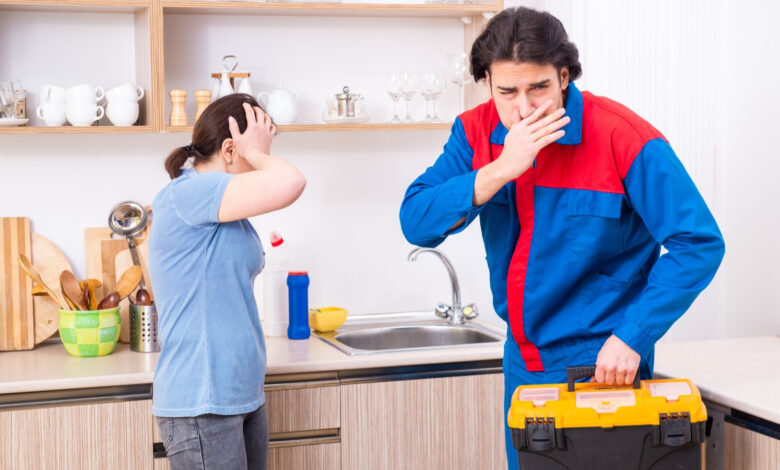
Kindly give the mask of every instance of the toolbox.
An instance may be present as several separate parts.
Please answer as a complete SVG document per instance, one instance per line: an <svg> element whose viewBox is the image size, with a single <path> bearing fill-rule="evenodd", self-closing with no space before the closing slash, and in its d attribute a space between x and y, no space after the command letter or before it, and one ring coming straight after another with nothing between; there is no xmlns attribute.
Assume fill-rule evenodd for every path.
<svg viewBox="0 0 780 470"><path fill-rule="evenodd" d="M513 394L507 417L512 436L513 445L518 453L519 470L701 470L707 413L697 387L688 379L638 381L638 374L633 386L613 387L575 381L595 375L595 366L567 368L567 384L531 385L518 387Z"/></svg>

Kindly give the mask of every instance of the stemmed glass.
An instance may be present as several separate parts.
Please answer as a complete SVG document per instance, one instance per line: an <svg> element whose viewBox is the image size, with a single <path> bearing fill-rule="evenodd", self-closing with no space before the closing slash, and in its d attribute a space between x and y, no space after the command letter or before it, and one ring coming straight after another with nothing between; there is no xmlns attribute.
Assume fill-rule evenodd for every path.
<svg viewBox="0 0 780 470"><path fill-rule="evenodd" d="M393 111L394 113L391 122L396 124L402 122L398 114L398 104L402 96L401 89L402 87L401 72L391 72L386 75L385 87L393 102Z"/></svg>
<svg viewBox="0 0 780 470"><path fill-rule="evenodd" d="M447 53L447 73L449 80L460 88L459 95L459 103L458 114L464 111L463 101L464 91L464 86L471 81L468 68L469 62L467 54L465 52Z"/></svg>
<svg viewBox="0 0 780 470"><path fill-rule="evenodd" d="M444 72L440 71L431 71L422 73L421 83L421 94L426 98L426 121L432 123L438 123L442 122L438 115L438 101L445 88L446 76Z"/></svg>
<svg viewBox="0 0 780 470"><path fill-rule="evenodd" d="M401 83L401 87L400 89L402 96L406 102L405 110L406 112L404 123L414 123L410 115L410 103L417 91L418 85L418 74L410 71L399 72Z"/></svg>

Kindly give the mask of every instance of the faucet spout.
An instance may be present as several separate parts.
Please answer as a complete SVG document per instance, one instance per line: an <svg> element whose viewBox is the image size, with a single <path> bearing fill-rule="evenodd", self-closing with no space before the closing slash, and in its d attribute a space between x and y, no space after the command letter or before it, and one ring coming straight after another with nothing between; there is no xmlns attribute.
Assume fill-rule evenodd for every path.
<svg viewBox="0 0 780 470"><path fill-rule="evenodd" d="M459 284L455 271L449 259L441 252L435 249L429 248L416 248L409 253L408 257L408 261L416 261L418 255L422 253L430 253L436 255L443 263L448 273L451 282L452 294L452 306L450 320L450 324L463 324L463 317Z"/></svg>

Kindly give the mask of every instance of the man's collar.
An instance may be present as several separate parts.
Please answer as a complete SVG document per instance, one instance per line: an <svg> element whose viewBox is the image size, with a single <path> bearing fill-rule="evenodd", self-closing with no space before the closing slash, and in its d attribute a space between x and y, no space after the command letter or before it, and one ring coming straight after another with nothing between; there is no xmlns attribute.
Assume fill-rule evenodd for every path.
<svg viewBox="0 0 780 470"><path fill-rule="evenodd" d="M573 82L569 82L565 107L566 111L565 115L570 117L570 122L562 128L565 132L564 136L555 143L566 145L577 145L581 143L583 104L582 95ZM498 145L503 145L508 131L500 120L490 136L490 143Z"/></svg>

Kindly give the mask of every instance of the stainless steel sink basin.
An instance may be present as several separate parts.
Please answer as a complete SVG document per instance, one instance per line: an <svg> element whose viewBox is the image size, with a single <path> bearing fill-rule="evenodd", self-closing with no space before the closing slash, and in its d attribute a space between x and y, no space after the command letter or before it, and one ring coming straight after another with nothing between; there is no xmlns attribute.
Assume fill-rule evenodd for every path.
<svg viewBox="0 0 780 470"><path fill-rule="evenodd" d="M473 320L464 325L452 326L445 321L433 318L433 313L400 314L366 315L359 318L350 318L345 325L334 332L314 334L336 348L350 355L405 351L424 349L435 349L451 347L465 347L501 343L505 337L496 330Z"/></svg>

